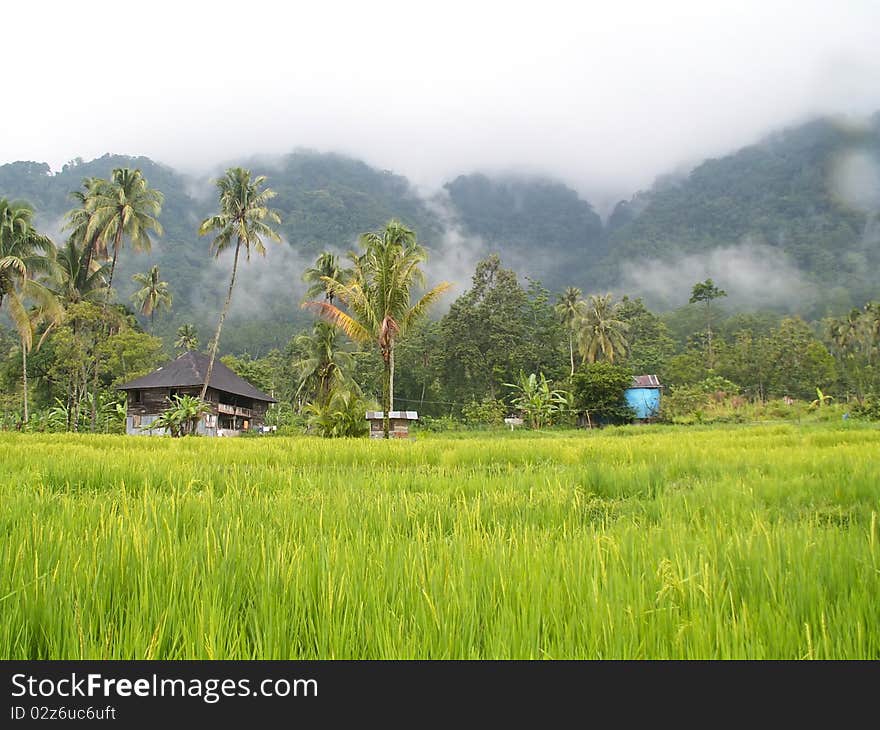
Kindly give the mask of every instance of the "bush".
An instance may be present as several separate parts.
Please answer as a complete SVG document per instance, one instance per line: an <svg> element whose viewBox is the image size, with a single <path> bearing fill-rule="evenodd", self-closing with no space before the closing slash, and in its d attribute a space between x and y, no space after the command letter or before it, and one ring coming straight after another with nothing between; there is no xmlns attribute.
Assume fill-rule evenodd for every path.
<svg viewBox="0 0 880 730"><path fill-rule="evenodd" d="M436 417L422 416L418 422L418 429L428 432L440 432L461 431L465 430L464 424L448 415Z"/></svg>
<svg viewBox="0 0 880 730"><path fill-rule="evenodd" d="M367 435L369 431L369 425L365 418L366 411L370 409L370 404L356 391L340 387L333 389L324 403L309 403L304 410L308 417L308 430L313 430L323 437L333 438L338 437L362 437Z"/></svg>
<svg viewBox="0 0 880 730"><path fill-rule="evenodd" d="M473 400L468 404L463 407L463 416L466 422L471 425L486 425L493 426L503 424L503 420L507 413L507 406L501 401L487 396L479 403Z"/></svg>
<svg viewBox="0 0 880 730"><path fill-rule="evenodd" d="M578 413L584 414L589 413L592 422L615 424L632 422L635 414L625 400L625 391L631 387L633 375L630 368L605 362L598 362L582 366L575 374L572 381L572 407Z"/></svg>
<svg viewBox="0 0 880 730"><path fill-rule="evenodd" d="M869 396L859 403L852 407L850 412L852 417L860 420L875 421L880 421L880 397L876 396Z"/></svg>
<svg viewBox="0 0 880 730"><path fill-rule="evenodd" d="M659 416L660 420L670 423L689 424L704 422L706 413L710 403L709 393L700 386L680 386L673 389L662 397Z"/></svg>

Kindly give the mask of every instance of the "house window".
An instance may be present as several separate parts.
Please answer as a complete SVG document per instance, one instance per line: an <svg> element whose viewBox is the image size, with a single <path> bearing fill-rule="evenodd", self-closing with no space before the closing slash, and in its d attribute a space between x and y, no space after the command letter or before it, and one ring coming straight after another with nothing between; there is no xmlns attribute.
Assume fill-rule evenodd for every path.
<svg viewBox="0 0 880 730"><path fill-rule="evenodd" d="M139 404L143 403L143 395L142 391L138 390L134 390L132 394L133 398L132 399L134 404Z"/></svg>

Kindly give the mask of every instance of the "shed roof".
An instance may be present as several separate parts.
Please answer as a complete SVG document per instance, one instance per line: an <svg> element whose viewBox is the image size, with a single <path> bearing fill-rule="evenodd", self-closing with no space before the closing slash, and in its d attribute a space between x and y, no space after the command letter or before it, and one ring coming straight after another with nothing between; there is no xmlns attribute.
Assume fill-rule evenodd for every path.
<svg viewBox="0 0 880 730"><path fill-rule="evenodd" d="M204 385L210 357L201 353L189 351L170 363L159 368L152 373L119 386L118 389L123 391L153 388L174 387L190 387ZM209 385L216 390L270 403L278 402L274 398L264 393L236 374L219 360L215 360Z"/></svg>
<svg viewBox="0 0 880 730"><path fill-rule="evenodd" d="M389 411L389 419L412 420L418 420L418 415L416 411ZM380 411L366 411L366 420L378 420L384 418L384 412Z"/></svg>
<svg viewBox="0 0 880 730"><path fill-rule="evenodd" d="M633 383L631 387L636 388L658 388L662 387L660 383L657 375L639 375L633 377Z"/></svg>

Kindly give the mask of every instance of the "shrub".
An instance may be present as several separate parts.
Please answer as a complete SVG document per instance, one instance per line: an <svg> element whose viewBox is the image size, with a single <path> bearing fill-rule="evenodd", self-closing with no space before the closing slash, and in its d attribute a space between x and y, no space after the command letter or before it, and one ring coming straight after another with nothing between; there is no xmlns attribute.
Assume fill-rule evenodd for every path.
<svg viewBox="0 0 880 730"><path fill-rule="evenodd" d="M577 413L589 415L592 422L617 424L631 422L635 415L631 407L626 402L624 393L632 384L632 371L628 367L602 362L583 365L573 376L572 399L572 407Z"/></svg>
<svg viewBox="0 0 880 730"><path fill-rule="evenodd" d="M487 396L479 403L473 400L468 404L463 407L463 417L468 424L475 425L499 425L503 424L503 420L507 413L507 406L501 401Z"/></svg>
<svg viewBox="0 0 880 730"><path fill-rule="evenodd" d="M861 420L876 421L880 421L880 397L876 396L869 396L859 403L852 407L850 412L852 417Z"/></svg>
<svg viewBox="0 0 880 730"><path fill-rule="evenodd" d="M308 430L313 430L323 437L331 438L340 437L362 437L367 435L369 430L365 415L370 405L357 391L338 386L332 390L324 402L306 404L304 411L308 417Z"/></svg>

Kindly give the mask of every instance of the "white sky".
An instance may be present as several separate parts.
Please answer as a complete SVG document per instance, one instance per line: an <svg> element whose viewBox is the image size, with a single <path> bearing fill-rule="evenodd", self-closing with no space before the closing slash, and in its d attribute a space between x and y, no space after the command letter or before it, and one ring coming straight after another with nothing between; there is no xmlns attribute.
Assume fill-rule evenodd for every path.
<svg viewBox="0 0 880 730"><path fill-rule="evenodd" d="M865 114L880 109L880 4L879 0L793 1L774 0L627 2L416 2L183 2L29 2L4 5L0 61L5 72L0 162L24 159L46 161L56 168L76 155L89 159L107 152L144 155L195 172L242 155L291 151L297 147L346 152L431 188L456 175L480 169L538 172L556 175L588 194L604 191L627 193L648 185L656 175L751 142L764 133L819 113Z"/></svg>

